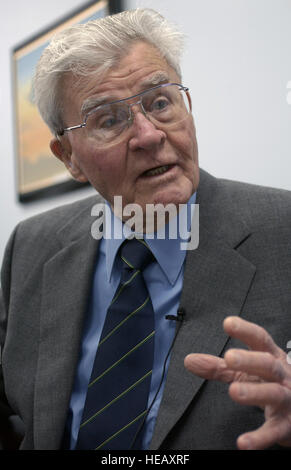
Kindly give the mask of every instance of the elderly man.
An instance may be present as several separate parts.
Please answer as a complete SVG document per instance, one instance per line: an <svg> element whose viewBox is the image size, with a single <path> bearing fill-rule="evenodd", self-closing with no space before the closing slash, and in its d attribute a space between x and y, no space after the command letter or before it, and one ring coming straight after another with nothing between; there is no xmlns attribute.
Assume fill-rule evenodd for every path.
<svg viewBox="0 0 291 470"><path fill-rule="evenodd" d="M3 446L18 446L23 449L259 449L277 446L291 446L291 370L285 350L291 332L291 195L287 192L216 179L199 169L197 145L189 91L182 82L179 64L182 36L153 10L134 10L73 27L57 35L44 52L39 62L35 79L35 96L41 115L54 134L50 147L76 180L90 183L101 195L59 208L20 223L13 233L7 247L2 272L1 329L2 362L1 423ZM103 237L99 241L91 234L92 207L104 200L114 223L125 222L129 215L116 213L115 196L122 196L122 209L135 204L145 216L148 205L173 205L180 212L166 220L166 226L176 223L184 206L187 210L196 202L200 206L199 246L193 250L181 250L181 236L160 238L146 231L145 224L132 240L133 226L120 237Z"/></svg>

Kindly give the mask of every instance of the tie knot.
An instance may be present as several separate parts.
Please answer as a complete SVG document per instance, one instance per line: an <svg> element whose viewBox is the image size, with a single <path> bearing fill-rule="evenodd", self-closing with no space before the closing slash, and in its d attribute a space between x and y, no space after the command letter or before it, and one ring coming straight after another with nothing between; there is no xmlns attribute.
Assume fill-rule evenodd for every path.
<svg viewBox="0 0 291 470"><path fill-rule="evenodd" d="M126 240L121 247L120 253L121 257L126 264L126 265L130 267L141 271L145 269L147 265L154 261L155 258L147 244L141 239L134 238L131 240Z"/></svg>

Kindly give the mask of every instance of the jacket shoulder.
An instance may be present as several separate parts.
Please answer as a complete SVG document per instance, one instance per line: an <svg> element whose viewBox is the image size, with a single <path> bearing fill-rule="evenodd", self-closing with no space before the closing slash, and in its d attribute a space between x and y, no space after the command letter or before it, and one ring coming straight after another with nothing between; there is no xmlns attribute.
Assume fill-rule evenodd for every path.
<svg viewBox="0 0 291 470"><path fill-rule="evenodd" d="M72 219L82 214L82 213L90 211L91 207L95 204L103 201L100 196L96 195L79 200L75 202L63 205L57 207L30 217L20 222L17 226L22 230L30 230L34 229L39 228L40 230L49 228L52 230L57 230L64 226Z"/></svg>
<svg viewBox="0 0 291 470"><path fill-rule="evenodd" d="M64 205L58 207L33 216L22 221L16 226L7 244L4 256L4 266L7 259L14 260L18 263L21 259L23 261L32 257L40 263L52 256L63 246L63 238L58 235L64 233L63 237L67 237L67 242L72 241L84 235L89 234L92 221L91 211L93 206L104 201L100 196L96 195L80 200L76 202Z"/></svg>
<svg viewBox="0 0 291 470"><path fill-rule="evenodd" d="M291 227L291 191L259 185L213 177L202 170L201 177L201 191L200 198L201 207L206 203L211 205L214 210L221 215L225 213L225 220L230 213L234 214L248 225L252 227L282 225Z"/></svg>

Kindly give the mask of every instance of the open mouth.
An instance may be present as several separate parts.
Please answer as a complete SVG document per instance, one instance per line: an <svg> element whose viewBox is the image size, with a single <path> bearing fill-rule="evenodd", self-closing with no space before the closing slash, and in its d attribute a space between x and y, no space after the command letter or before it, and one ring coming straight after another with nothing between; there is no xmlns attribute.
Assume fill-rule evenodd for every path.
<svg viewBox="0 0 291 470"><path fill-rule="evenodd" d="M147 177L152 176L156 176L161 175L165 173L171 168L174 166L172 165L163 165L165 166L160 166L146 171L141 175Z"/></svg>

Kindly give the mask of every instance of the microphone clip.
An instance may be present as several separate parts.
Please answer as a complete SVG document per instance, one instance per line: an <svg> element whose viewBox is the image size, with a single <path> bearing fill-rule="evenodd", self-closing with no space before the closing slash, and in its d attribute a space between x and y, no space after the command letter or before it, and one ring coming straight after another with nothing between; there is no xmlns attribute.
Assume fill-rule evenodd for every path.
<svg viewBox="0 0 291 470"><path fill-rule="evenodd" d="M177 315L167 315L166 314L165 319L169 320L173 320L179 322L183 322L186 314L185 310L183 308L179 308L177 312Z"/></svg>

